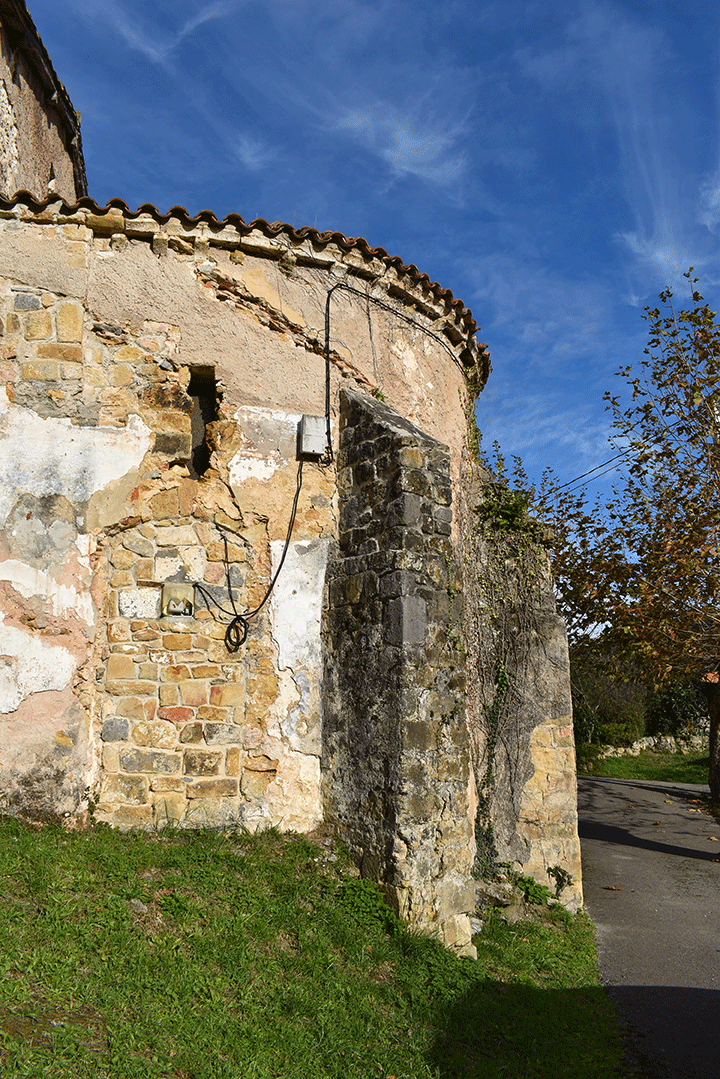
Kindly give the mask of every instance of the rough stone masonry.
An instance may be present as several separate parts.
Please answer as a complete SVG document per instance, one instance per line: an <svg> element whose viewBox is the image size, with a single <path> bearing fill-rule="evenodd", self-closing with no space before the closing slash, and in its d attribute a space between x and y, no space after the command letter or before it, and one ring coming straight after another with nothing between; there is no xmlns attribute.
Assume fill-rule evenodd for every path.
<svg viewBox="0 0 720 1079"><path fill-rule="evenodd" d="M325 812L358 858L363 873L381 882L398 912L412 924L438 929L446 943L468 951L470 944L469 914L474 908L474 888L471 880L472 830L468 812L469 756L464 700L464 665L461 651L462 613L461 581L451 540L452 493L448 448L424 434L388 406L345 389L340 398L340 447L338 459L340 518L337 545L329 566L324 693Z"/></svg>

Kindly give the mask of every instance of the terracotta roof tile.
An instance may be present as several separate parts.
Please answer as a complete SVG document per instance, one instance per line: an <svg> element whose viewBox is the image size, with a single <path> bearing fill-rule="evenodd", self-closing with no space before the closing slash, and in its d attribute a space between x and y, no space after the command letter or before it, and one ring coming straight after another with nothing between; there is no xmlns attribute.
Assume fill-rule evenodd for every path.
<svg viewBox="0 0 720 1079"><path fill-rule="evenodd" d="M100 217L118 209L129 222L148 215L162 227L172 218L180 221L184 228L191 229L204 224L216 231L231 227L242 237L257 232L271 240L282 235L295 245L308 241L316 248L325 248L332 244L346 254L356 250L366 260L378 260L415 288L429 295L434 303L444 308L454 325L451 337L456 347L464 346L468 353L464 360L466 368L477 367L480 387L484 384L490 369L488 346L474 339L478 329L471 310L448 289L433 281L414 264L405 264L399 256L390 256L383 247L371 247L363 237L348 237L337 231L320 231L307 225L298 228L280 221L269 222L261 217L247 223L238 213L230 213L220 220L212 211L205 209L192 217L183 206L173 206L164 214L152 204L144 203L133 212L121 198L113 198L103 207L86 195L71 207L55 196L39 203L29 192L21 191L8 200L0 196L0 211L9 212L21 205L38 214L44 213L51 207L54 216L66 217L86 209L94 217Z"/></svg>

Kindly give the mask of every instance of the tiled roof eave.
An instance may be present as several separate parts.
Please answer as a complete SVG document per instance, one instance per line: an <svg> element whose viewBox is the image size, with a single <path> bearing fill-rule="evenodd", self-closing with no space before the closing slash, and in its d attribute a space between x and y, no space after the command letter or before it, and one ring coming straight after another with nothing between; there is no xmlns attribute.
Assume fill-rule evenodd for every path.
<svg viewBox="0 0 720 1079"><path fill-rule="evenodd" d="M18 192L10 200L0 196L0 216L25 218L47 224L81 223L102 235L125 233L131 238L148 240L165 233L171 240L178 234L167 226L173 221L180 230L182 238L190 242L205 241L211 246L236 248L265 257L289 260L329 269L339 262L349 274L380 283L391 298L419 312L429 320L435 332L444 336L463 367L472 386L479 391L486 382L490 368L488 347L475 339L478 327L469 308L449 290L433 281L413 264L407 264L381 247L373 247L362 237L353 238L336 231L321 231L309 226L296 227L279 221L269 222L261 218L248 222L234 212L220 220L208 209L191 216L183 206L173 206L165 214L147 202L133 212L122 199L113 198L103 207L86 195L73 206L54 196L40 202L27 192Z"/></svg>

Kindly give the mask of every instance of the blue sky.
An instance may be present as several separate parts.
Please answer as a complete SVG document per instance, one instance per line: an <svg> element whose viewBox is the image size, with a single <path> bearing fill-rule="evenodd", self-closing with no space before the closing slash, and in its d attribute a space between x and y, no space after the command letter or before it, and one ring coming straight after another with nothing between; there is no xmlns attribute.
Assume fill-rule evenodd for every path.
<svg viewBox="0 0 720 1079"><path fill-rule="evenodd" d="M602 391L619 387L614 370L641 358L646 339L641 310L669 283L685 303L683 272L692 263L713 306L720 300L720 8L716 0L443 0L45 0L30 0L31 15L81 117L90 193L100 203L118 195L133 208L148 200L164 210L173 205L284 221L361 236L414 264L470 305L491 351L493 373L477 407L485 443L498 438L507 454L520 454L534 478L548 465L567 481L609 457Z"/></svg>

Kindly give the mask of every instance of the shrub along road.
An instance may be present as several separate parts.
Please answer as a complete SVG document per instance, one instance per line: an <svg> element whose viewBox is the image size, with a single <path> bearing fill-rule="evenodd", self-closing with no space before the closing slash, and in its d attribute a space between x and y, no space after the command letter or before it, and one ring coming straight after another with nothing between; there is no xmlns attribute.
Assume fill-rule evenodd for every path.
<svg viewBox="0 0 720 1079"><path fill-rule="evenodd" d="M707 786L594 777L583 777L577 782L585 900L588 911L596 926L601 976L623 1020L629 1024L628 1043L631 1057L643 1074L658 1079L671 1076L686 1079L717 1079L720 1067L720 823L705 810Z"/></svg>

